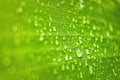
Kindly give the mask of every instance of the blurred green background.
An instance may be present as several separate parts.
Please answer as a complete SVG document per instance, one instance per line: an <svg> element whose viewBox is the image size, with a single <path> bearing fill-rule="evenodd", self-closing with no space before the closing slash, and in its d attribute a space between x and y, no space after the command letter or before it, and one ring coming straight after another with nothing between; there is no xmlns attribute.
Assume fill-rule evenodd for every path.
<svg viewBox="0 0 120 80"><path fill-rule="evenodd" d="M120 19L120 0L0 0L0 80L120 80Z"/></svg>

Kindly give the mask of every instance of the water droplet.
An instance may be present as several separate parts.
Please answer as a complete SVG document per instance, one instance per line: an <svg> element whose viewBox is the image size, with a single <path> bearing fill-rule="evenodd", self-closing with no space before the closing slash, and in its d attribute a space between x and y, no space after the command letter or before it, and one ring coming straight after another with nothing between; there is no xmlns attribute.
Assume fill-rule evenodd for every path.
<svg viewBox="0 0 120 80"><path fill-rule="evenodd" d="M38 21L36 19L34 22L35 27L36 26L38 26Z"/></svg>
<svg viewBox="0 0 120 80"><path fill-rule="evenodd" d="M66 69L70 70L69 69L69 65L66 65Z"/></svg>
<svg viewBox="0 0 120 80"><path fill-rule="evenodd" d="M69 59L72 60L72 56L69 56Z"/></svg>
<svg viewBox="0 0 120 80"><path fill-rule="evenodd" d="M22 13L23 12L23 8L22 7L18 7L20 8L17 8L16 12L17 10L17 13Z"/></svg>
<svg viewBox="0 0 120 80"><path fill-rule="evenodd" d="M117 76L116 71L115 73L115 69L112 69L114 76Z"/></svg>
<svg viewBox="0 0 120 80"><path fill-rule="evenodd" d="M80 78L83 78L83 75L81 71L80 74Z"/></svg>
<svg viewBox="0 0 120 80"><path fill-rule="evenodd" d="M41 6L44 6L44 3L42 1Z"/></svg>
<svg viewBox="0 0 120 80"><path fill-rule="evenodd" d="M53 57L53 61L56 61L55 57L54 59Z"/></svg>
<svg viewBox="0 0 120 80"><path fill-rule="evenodd" d="M85 2L83 0L79 0L80 4L80 7L81 9L84 8L83 2Z"/></svg>
<svg viewBox="0 0 120 80"><path fill-rule="evenodd" d="M66 39L64 35L63 38L64 41Z"/></svg>
<svg viewBox="0 0 120 80"><path fill-rule="evenodd" d="M89 50L87 48L86 53L86 54L90 54Z"/></svg>
<svg viewBox="0 0 120 80"><path fill-rule="evenodd" d="M40 36L39 40L42 41L44 40L44 37L42 36Z"/></svg>
<svg viewBox="0 0 120 80"><path fill-rule="evenodd" d="M72 66L72 72L75 68L74 64L73 63Z"/></svg>
<svg viewBox="0 0 120 80"><path fill-rule="evenodd" d="M37 3L41 2L39 1L41 0L37 0Z"/></svg>
<svg viewBox="0 0 120 80"><path fill-rule="evenodd" d="M53 27L53 31L56 31L56 29L57 28Z"/></svg>
<svg viewBox="0 0 120 80"><path fill-rule="evenodd" d="M78 49L76 52L76 54L79 58L82 57L82 52Z"/></svg>
<svg viewBox="0 0 120 80"><path fill-rule="evenodd" d="M56 43L57 46L59 43L59 41L57 39L55 43Z"/></svg>
<svg viewBox="0 0 120 80"><path fill-rule="evenodd" d="M61 61L61 58L60 58L56 61L59 62Z"/></svg>
<svg viewBox="0 0 120 80"><path fill-rule="evenodd" d="M91 66L89 66L89 70L90 74L93 74L93 67Z"/></svg>
<svg viewBox="0 0 120 80"><path fill-rule="evenodd" d="M66 54L65 59L67 62L69 58L68 59L68 55L67 56Z"/></svg>
<svg viewBox="0 0 120 80"><path fill-rule="evenodd" d="M62 65L62 66L61 70L64 71L65 69L65 65Z"/></svg>
<svg viewBox="0 0 120 80"><path fill-rule="evenodd" d="M110 23L109 25L109 28L112 33L113 31L113 27Z"/></svg>
<svg viewBox="0 0 120 80"><path fill-rule="evenodd" d="M21 6L25 6L26 2L25 4L25 1L21 1L21 5L20 3Z"/></svg>

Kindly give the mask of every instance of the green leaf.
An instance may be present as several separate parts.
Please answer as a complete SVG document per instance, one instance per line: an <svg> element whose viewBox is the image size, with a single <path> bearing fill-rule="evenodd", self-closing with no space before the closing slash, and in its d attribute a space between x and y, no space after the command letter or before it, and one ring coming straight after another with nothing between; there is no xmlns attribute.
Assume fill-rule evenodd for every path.
<svg viewBox="0 0 120 80"><path fill-rule="evenodd" d="M0 0L0 80L119 80L120 78L120 19L120 0L21 0Z"/></svg>

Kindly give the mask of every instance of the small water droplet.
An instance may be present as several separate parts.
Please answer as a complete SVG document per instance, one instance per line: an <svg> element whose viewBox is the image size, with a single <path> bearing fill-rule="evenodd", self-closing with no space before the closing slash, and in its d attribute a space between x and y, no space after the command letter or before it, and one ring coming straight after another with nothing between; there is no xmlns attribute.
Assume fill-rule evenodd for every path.
<svg viewBox="0 0 120 80"><path fill-rule="evenodd" d="M42 1L41 6L44 6L44 3Z"/></svg>
<svg viewBox="0 0 120 80"><path fill-rule="evenodd" d="M83 78L83 75L81 71L80 74L80 78Z"/></svg>
<svg viewBox="0 0 120 80"><path fill-rule="evenodd" d="M18 12L16 13L22 13L23 12L23 8L22 7L18 7L16 11Z"/></svg>
<svg viewBox="0 0 120 80"><path fill-rule="evenodd" d="M73 63L72 66L72 72L75 68L74 64Z"/></svg>
<svg viewBox="0 0 120 80"><path fill-rule="evenodd" d="M66 69L70 70L69 69L69 65L66 65Z"/></svg>
<svg viewBox="0 0 120 80"><path fill-rule="evenodd" d="M39 40L42 41L44 40L44 37L42 36L40 36Z"/></svg>
<svg viewBox="0 0 120 80"><path fill-rule="evenodd" d="M59 43L59 41L57 39L55 43L56 43L57 46Z"/></svg>
<svg viewBox="0 0 120 80"><path fill-rule="evenodd" d="M67 56L66 54L65 59L67 62L69 58L68 59L68 55Z"/></svg>
<svg viewBox="0 0 120 80"><path fill-rule="evenodd" d="M87 48L86 53L86 54L90 54L89 50Z"/></svg>
<svg viewBox="0 0 120 80"><path fill-rule="evenodd" d="M61 70L64 71L65 69L65 65L62 65L62 66Z"/></svg>
<svg viewBox="0 0 120 80"><path fill-rule="evenodd" d="M36 19L34 22L35 27L36 26L38 26L38 21Z"/></svg>
<svg viewBox="0 0 120 80"><path fill-rule="evenodd" d="M76 52L76 54L79 58L82 57L82 52L78 49Z"/></svg>
<svg viewBox="0 0 120 80"><path fill-rule="evenodd" d="M25 6L26 2L25 4L25 1L21 1L21 5L20 3L21 6Z"/></svg>
<svg viewBox="0 0 120 80"><path fill-rule="evenodd" d="M63 38L64 41L66 39L64 35Z"/></svg>
<svg viewBox="0 0 120 80"><path fill-rule="evenodd" d="M116 71L115 73L115 69L112 69L114 76L117 76Z"/></svg>
<svg viewBox="0 0 120 80"><path fill-rule="evenodd" d="M93 74L93 67L91 66L89 66L89 70L90 74Z"/></svg>
<svg viewBox="0 0 120 80"><path fill-rule="evenodd" d="M57 28L53 27L53 31L56 31L56 29Z"/></svg>
<svg viewBox="0 0 120 80"><path fill-rule="evenodd" d="M39 1L41 0L37 0L37 3L41 2Z"/></svg>
<svg viewBox="0 0 120 80"><path fill-rule="evenodd" d="M72 56L69 56L69 59L72 60Z"/></svg>

